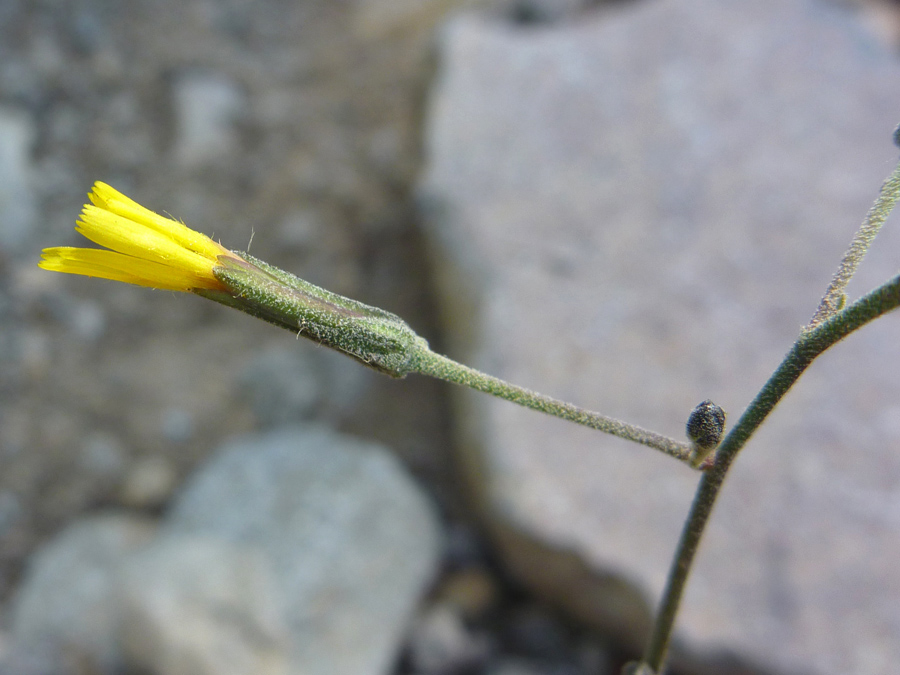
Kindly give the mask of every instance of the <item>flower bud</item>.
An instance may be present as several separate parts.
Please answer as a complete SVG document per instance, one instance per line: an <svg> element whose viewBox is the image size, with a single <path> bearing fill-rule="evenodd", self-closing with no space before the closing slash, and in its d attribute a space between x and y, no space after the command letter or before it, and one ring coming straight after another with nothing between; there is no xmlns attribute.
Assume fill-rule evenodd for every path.
<svg viewBox="0 0 900 675"><path fill-rule="evenodd" d="M686 435L697 447L699 451L705 455L718 446L724 434L726 415L725 411L710 400L705 400L696 406L691 413L686 425Z"/></svg>
<svg viewBox="0 0 900 675"><path fill-rule="evenodd" d="M428 348L427 342L419 336L401 319L395 315L325 290L242 252L232 252L233 256L221 256L212 272L226 290L194 290L197 294L230 306L342 352L379 371L395 377L403 377L410 372L415 355Z"/></svg>

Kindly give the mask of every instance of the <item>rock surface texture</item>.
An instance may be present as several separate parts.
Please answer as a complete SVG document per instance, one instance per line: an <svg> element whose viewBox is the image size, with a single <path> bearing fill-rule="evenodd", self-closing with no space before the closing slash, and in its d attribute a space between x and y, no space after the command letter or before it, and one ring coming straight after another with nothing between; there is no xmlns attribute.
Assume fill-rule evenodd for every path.
<svg viewBox="0 0 900 675"><path fill-rule="evenodd" d="M709 397L737 418L809 319L838 261L898 154L889 140L900 109L900 65L861 31L850 15L827 3L792 0L721 3L714 0L657 0L610 9L589 22L536 31L463 15L445 28L427 132L428 166L419 191L433 248L451 355L521 385L681 438L689 411ZM687 650L700 656L729 651L743 660L782 672L883 674L900 660L900 454L900 315L878 321L822 357L800 381L737 461L706 535L680 616L679 635ZM562 594L571 610L641 645L648 611L625 579L655 604L698 478L692 470L644 448L460 390L467 473L508 565L520 578L546 593ZM849 291L854 297L898 273L896 222L882 234Z"/></svg>

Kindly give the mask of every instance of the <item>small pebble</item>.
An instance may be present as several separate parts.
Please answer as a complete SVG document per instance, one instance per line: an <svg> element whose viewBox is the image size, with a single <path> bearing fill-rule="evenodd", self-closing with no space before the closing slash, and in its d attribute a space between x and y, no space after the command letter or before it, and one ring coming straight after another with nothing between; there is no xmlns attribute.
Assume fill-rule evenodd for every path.
<svg viewBox="0 0 900 675"><path fill-rule="evenodd" d="M177 479L176 471L169 460L161 456L148 456L137 460L127 474L120 493L121 502L126 506L138 509L159 507L167 501L176 487Z"/></svg>
<svg viewBox="0 0 900 675"><path fill-rule="evenodd" d="M473 567L449 575L444 582L438 592L441 601L457 609L466 620L474 620L483 616L496 605L499 594L496 582L490 574L482 568Z"/></svg>

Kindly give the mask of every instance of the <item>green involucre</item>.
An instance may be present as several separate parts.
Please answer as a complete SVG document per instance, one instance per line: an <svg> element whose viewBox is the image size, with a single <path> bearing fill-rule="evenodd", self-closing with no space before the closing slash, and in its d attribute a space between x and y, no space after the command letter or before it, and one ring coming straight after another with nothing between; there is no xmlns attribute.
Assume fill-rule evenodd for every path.
<svg viewBox="0 0 900 675"><path fill-rule="evenodd" d="M213 273L229 292L198 290L198 294L262 319L349 355L370 367L395 377L403 377L413 370L411 365L417 352L428 351L428 344L401 319L395 315L325 290L242 252L235 252L242 260L220 257L218 264Z"/></svg>

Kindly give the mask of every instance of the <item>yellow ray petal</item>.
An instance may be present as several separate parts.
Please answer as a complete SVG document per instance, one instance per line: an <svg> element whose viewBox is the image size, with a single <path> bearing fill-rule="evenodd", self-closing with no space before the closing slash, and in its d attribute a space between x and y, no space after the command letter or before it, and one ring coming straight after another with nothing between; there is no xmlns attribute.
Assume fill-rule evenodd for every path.
<svg viewBox="0 0 900 675"><path fill-rule="evenodd" d="M96 206L144 225L174 240L186 248L201 255L214 259L219 255L231 253L229 251L202 233L197 232L174 220L159 215L142 206L103 182L94 183L92 191L88 196L92 203Z"/></svg>
<svg viewBox="0 0 900 675"><path fill-rule="evenodd" d="M214 276L214 269L221 264L219 260L236 255L202 234L191 230L182 224L149 211L105 183L97 182L89 195L91 204L86 204L76 225L76 230L92 241L110 250L102 250L65 247L46 249L40 265L43 269L110 279L145 286L175 290L210 289L224 290L224 285Z"/></svg>
<svg viewBox="0 0 900 675"><path fill-rule="evenodd" d="M203 279L190 272L155 262L136 258L112 251L66 247L45 248L42 254L43 258L39 263L39 267L48 270L114 280L137 285L177 291L188 291L196 288L221 289L222 285L214 279Z"/></svg>
<svg viewBox="0 0 900 675"><path fill-rule="evenodd" d="M202 278L214 279L211 268L218 262L216 258L208 258L182 247L176 242L162 234L141 224L91 205L86 205L76 226L76 230L92 241L102 246L140 259L158 262L173 267L185 269Z"/></svg>

